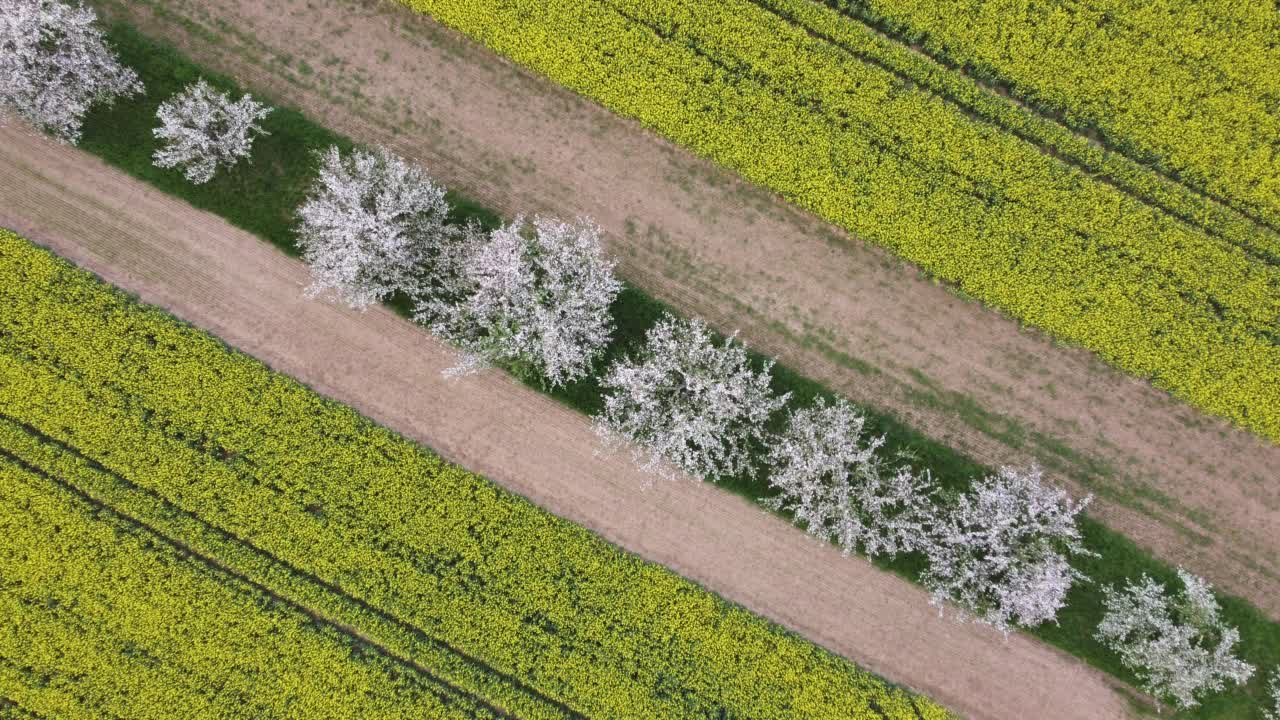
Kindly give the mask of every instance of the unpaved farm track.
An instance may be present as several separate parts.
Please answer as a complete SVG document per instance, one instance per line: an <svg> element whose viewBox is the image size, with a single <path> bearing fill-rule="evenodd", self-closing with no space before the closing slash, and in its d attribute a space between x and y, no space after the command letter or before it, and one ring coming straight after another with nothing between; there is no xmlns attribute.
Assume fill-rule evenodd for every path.
<svg viewBox="0 0 1280 720"><path fill-rule="evenodd" d="M940 618L923 590L858 558L848 558L735 495L687 479L650 486L628 458L600 452L587 418L495 371L456 381L441 376L456 358L429 335L380 306L362 314L302 298L306 268L259 239L119 173L81 151L49 142L17 129L0 127L0 222L121 287L222 338L285 373L518 492L552 512L582 524L624 548L662 564L876 672L925 693L971 718L1129 718L1128 690L1063 653L1017 633L1007 639L989 628Z"/></svg>
<svg viewBox="0 0 1280 720"><path fill-rule="evenodd" d="M605 228L626 278L690 313L702 314L723 331L739 329L747 342L855 400L888 409L928 434L989 465L1039 462L1077 494L1098 493L1092 513L1167 560L1185 565L1280 618L1280 448L1204 415L1078 349L1062 347L929 281L884 251L864 244L590 102L520 69L464 37L389 0L128 0L95 0L95 5L183 48L200 60L362 142L382 142L422 162L445 183L506 213L542 211L591 215Z"/></svg>

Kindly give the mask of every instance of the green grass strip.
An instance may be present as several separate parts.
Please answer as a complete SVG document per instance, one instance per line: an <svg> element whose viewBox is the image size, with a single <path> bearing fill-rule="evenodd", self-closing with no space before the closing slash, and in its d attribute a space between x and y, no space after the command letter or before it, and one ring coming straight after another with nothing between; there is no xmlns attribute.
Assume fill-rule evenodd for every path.
<svg viewBox="0 0 1280 720"><path fill-rule="evenodd" d="M269 241L290 255L296 255L289 217L293 207L270 192L244 192L251 187L276 187L297 193L289 202L299 201L315 170L308 154L298 148L316 149L333 142L347 148L351 143L312 124L301 115L280 108L268 118L292 118L289 124L270 126L274 150L267 151L256 145L253 166L242 166L204 186L191 186L178 173L157 170L149 164L154 145L148 120L166 92L175 91L190 78L203 75L221 88L240 91L230 80L199 69L167 45L143 37L125 24L111 28L111 43L148 84L149 96L92 114L86 123L84 147L129 173L219 215ZM1139 548L1121 534L1086 516L1082 523L1087 545L1103 559L1076 558L1076 565L1095 581L1073 589L1058 625L1036 629L1032 634L1122 679L1133 680L1114 656L1091 639L1101 615L1101 586L1120 583L1143 572L1169 583L1177 579L1172 568ZM946 446L929 439L892 415L867 407L869 432L887 435L886 451L909 451L949 490L961 490L988 469ZM1244 637L1242 650L1247 659L1264 668L1280 663L1280 623L1272 622L1245 600L1220 595L1228 621L1240 627ZM668 308L635 288L627 288L612 308L617 330L600 368L642 343L644 333ZM1189 717L1222 720L1253 717L1264 692L1260 680L1246 687L1211 699ZM826 388L778 364L773 369L773 387L779 392L792 392L797 405L832 395ZM590 378L554 394L561 402L592 415L602 404L597 378ZM738 479L721 484L727 489L753 499L769 495L762 483ZM924 565L919 557L904 557L893 563L876 563L914 580ZM461 198L455 199L464 208L459 216L476 217L492 227L499 216ZM988 418L992 432L1021 434L1017 428L1005 428L998 418ZM283 220L273 226L253 222L274 212ZM1041 459L1053 471L1053 455ZM1102 482L1093 491L1111 492Z"/></svg>

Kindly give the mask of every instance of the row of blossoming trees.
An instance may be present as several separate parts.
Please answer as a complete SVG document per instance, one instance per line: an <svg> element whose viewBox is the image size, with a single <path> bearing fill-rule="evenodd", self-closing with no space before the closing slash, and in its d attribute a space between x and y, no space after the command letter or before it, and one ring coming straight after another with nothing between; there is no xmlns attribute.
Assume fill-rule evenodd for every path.
<svg viewBox="0 0 1280 720"><path fill-rule="evenodd" d="M936 602L1006 631L1054 620L1074 582L1085 580L1068 558L1087 553L1075 521L1090 499L1077 502L1045 483L1040 471L1004 468L949 496L940 492L928 474L882 452L883 438L868 435L863 414L842 399L789 410L779 433L766 429L790 399L770 391L771 364L756 370L745 348L733 338L718 342L703 322L666 316L650 329L641 349L603 372L604 407L594 424L607 443L629 445L642 468L671 477L678 471L709 480L762 475L775 494L764 501L821 539L872 557L917 552L928 560L922 579ZM611 305L622 287L603 248L601 229L587 219L519 218L494 230L450 223L445 191L418 166L380 147L346 154L332 147L319 155L319 174L298 214L297 241L314 280L306 292L362 309L400 293L411 299L414 320L460 349L463 360L452 372L466 373L494 363L553 388L591 375L612 334ZM134 72L120 65L96 28L93 11L56 0L0 0L0 106L69 143L77 139L85 112L95 104L144 91ZM1182 587L1173 592L1148 577L1105 591L1106 613L1095 636L1118 653L1152 693L1189 708L1205 693L1248 680L1254 668L1233 655L1239 632L1220 620L1218 605L1205 581L1179 569ZM236 101L201 80L159 106L155 165L181 170L192 183L208 182L220 170L247 158L270 110L247 95ZM1280 673L1270 685L1280 704Z"/></svg>

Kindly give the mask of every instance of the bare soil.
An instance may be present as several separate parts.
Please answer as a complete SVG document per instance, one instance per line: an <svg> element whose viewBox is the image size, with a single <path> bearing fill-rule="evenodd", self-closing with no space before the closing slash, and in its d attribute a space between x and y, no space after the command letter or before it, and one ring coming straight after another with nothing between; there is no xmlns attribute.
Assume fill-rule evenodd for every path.
<svg viewBox="0 0 1280 720"><path fill-rule="evenodd" d="M866 244L590 102L512 64L431 19L384 0L222 0L95 0L107 13L127 17L153 35L166 38L202 61L362 142L381 142L422 162L446 184L509 214L540 211L593 217L605 228L627 279L687 312L699 315L854 400L887 409L932 436L989 465L1039 463L1077 494L1096 493L1093 514L1170 562L1182 564L1280 619L1280 448L1173 399L1145 382L1116 371L1086 351L1060 345L936 284L884 250Z"/></svg>
<svg viewBox="0 0 1280 720"><path fill-rule="evenodd" d="M858 558L848 558L739 497L687 479L653 484L626 457L602 451L585 417L495 371L455 380L441 374L457 360L451 351L417 327L379 306L363 314L301 297L307 269L263 241L126 176L86 154L13 127L0 127L0 222L147 301L159 305L319 391L489 477L556 514L586 526L617 545L659 563L885 677L922 692L969 717L1008 720L1047 717L1069 720L1127 718L1137 694L1062 652L1017 633L1006 638L992 629L940 617L923 590Z"/></svg>

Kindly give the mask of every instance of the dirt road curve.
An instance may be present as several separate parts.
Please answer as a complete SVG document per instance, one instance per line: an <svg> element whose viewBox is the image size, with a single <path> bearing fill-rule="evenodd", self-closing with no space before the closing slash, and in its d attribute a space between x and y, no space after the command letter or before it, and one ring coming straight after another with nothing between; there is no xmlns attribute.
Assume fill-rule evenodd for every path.
<svg viewBox="0 0 1280 720"><path fill-rule="evenodd" d="M939 618L922 590L857 558L846 558L738 497L691 481L660 483L645 491L640 475L625 458L601 456L587 419L495 372L457 381L441 377L454 358L427 334L380 307L364 315L301 299L306 269L262 241L122 175L88 155L9 128L0 128L0 222L118 285L213 333L287 374L528 497L550 511L588 526L614 543L664 565L897 682L906 684L973 718L1124 718L1128 703L1107 678L1062 653L1030 639Z"/></svg>
<svg viewBox="0 0 1280 720"><path fill-rule="evenodd" d="M935 437L990 465L1038 460L1077 493L1095 491L1094 514L1167 559L1187 566L1280 617L1280 449L1190 409L1138 380L1114 371L1086 352L1059 346L937 286L878 249L870 248L590 103L519 69L453 32L388 0L222 0L95 0L100 5L185 48L203 61L363 142L381 141L423 162L444 182L509 213L540 211L593 216L609 233L625 277L689 312L703 315L724 331L740 329L745 340L860 402L886 407Z"/></svg>

